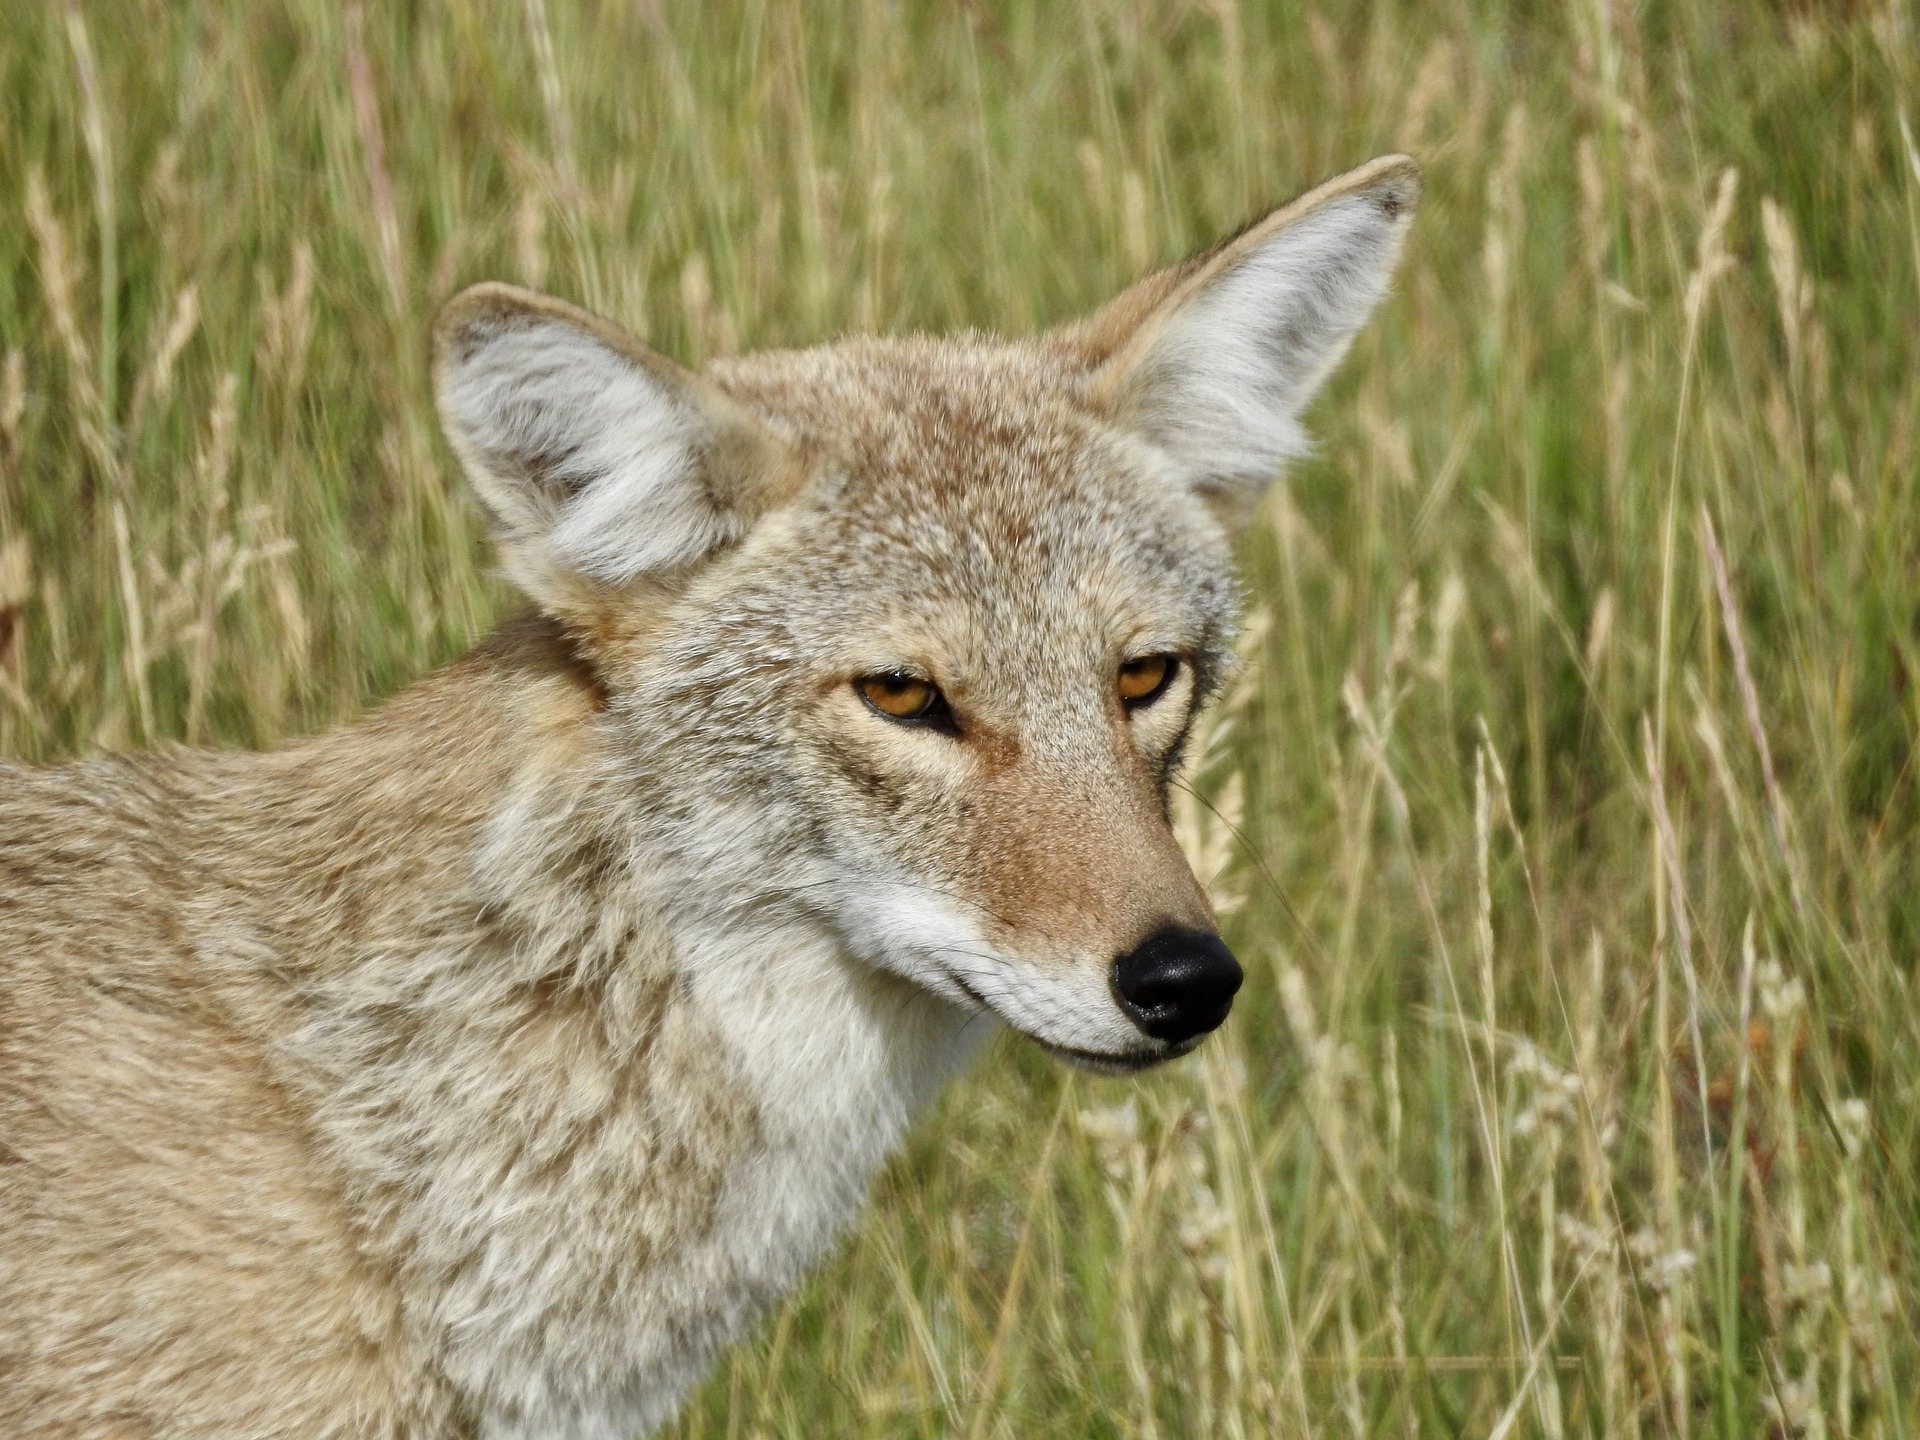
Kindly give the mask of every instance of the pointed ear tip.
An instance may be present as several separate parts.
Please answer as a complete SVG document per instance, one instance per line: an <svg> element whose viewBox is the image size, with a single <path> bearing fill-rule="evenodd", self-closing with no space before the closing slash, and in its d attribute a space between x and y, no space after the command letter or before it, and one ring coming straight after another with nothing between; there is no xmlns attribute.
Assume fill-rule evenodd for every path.
<svg viewBox="0 0 1920 1440"><path fill-rule="evenodd" d="M531 294L501 282L487 281L464 288L442 306L431 327L432 356L436 370L450 360L464 359L475 345L497 327L497 322L507 315L528 310Z"/></svg>
<svg viewBox="0 0 1920 1440"><path fill-rule="evenodd" d="M431 327L432 353L436 368L448 361L466 359L477 346L498 334L506 321L558 320L598 331L604 323L557 298L500 281L482 281L460 291L442 306Z"/></svg>
<svg viewBox="0 0 1920 1440"><path fill-rule="evenodd" d="M1411 219L1418 208L1424 187L1424 172L1421 163L1408 154L1391 154L1376 158L1351 174L1353 191L1363 192L1377 199L1388 219L1404 222Z"/></svg>

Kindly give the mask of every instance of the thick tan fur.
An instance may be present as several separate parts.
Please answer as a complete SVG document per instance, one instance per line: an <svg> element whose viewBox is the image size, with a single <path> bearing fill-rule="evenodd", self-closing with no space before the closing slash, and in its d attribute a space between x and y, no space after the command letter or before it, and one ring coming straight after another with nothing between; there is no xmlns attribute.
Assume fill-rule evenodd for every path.
<svg viewBox="0 0 1920 1440"><path fill-rule="evenodd" d="M533 611L354 726L262 754L169 750L38 769L0 765L0 1435L26 1440L188 1437L628 1437L660 1423L714 1358L842 1232L910 1119L996 1020L1082 1062L1130 1070L1185 1052L1140 1033L1111 995L1112 960L1158 927L1211 928L1210 910L1167 831L1164 793L1189 725L1221 668L1235 601L1224 525L1297 432L1262 432L1207 460L1179 385L1233 386L1204 368L1214 353L1277 357L1232 405L1298 410L1380 293L1419 188L1411 161L1376 163L1137 288L1079 327L1029 341L885 339L738 359L695 377L562 303L492 285L453 302L436 336L442 415ZM906 667L937 682L958 721L939 735L866 709L857 682ZM1165 695L1134 711L1114 699L1115 667L1143 652L1177 660ZM1230 284L1279 308L1272 334L1213 334Z"/></svg>

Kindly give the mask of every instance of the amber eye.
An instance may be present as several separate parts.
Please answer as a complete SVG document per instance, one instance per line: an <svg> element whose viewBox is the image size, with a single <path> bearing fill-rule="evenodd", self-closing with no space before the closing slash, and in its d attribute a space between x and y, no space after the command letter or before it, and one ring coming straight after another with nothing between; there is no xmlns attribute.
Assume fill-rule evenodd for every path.
<svg viewBox="0 0 1920 1440"><path fill-rule="evenodd" d="M902 722L920 722L929 720L944 709L944 701L938 688L929 681L909 674L893 672L863 677L855 681L855 688L867 705L885 717Z"/></svg>
<svg viewBox="0 0 1920 1440"><path fill-rule="evenodd" d="M1179 660L1174 655L1159 654L1140 657L1124 662L1120 667L1117 685L1119 697L1124 705L1130 709L1150 704L1159 698L1170 685L1178 670Z"/></svg>

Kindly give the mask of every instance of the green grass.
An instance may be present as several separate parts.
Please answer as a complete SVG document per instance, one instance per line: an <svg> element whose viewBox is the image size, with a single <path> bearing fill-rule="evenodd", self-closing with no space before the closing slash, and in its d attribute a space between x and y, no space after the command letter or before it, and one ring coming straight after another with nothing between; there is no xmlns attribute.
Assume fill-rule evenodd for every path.
<svg viewBox="0 0 1920 1440"><path fill-rule="evenodd" d="M1920 945L1920 152L1920 51L1908 0L1309 4L1111 0L697 4L690 0L395 0L355 13L331 0L43 2L0 14L0 750L36 758L177 739L248 745L343 720L468 644L509 602L430 416L424 337L435 307L464 282L507 277L588 303L683 359L870 329L1035 327L1067 316L1297 189L1390 148L1420 153L1431 182L1399 288L1315 412L1322 453L1275 490L1243 547L1258 622L1247 669L1181 815L1252 977L1230 1026L1195 1059L1138 1082L1090 1081L1003 1045L924 1124L846 1248L714 1376L675 1429L678 1436L1920 1435L1920 1012L1912 993Z"/></svg>

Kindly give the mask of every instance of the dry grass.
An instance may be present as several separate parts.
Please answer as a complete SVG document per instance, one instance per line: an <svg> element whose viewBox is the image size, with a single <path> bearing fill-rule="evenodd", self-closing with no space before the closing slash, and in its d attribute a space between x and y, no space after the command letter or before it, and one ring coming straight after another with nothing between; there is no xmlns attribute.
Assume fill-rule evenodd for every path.
<svg viewBox="0 0 1920 1440"><path fill-rule="evenodd" d="M506 600L430 420L422 340L433 308L464 281L504 276L581 299L687 358L868 328L1042 325L1296 188L1391 147L1422 153L1432 182L1403 284L1318 411L1324 452L1275 491L1245 549L1263 624L1180 823L1223 898L1253 982L1231 1025L1200 1057L1140 1083L1087 1081L1006 1046L921 1131L847 1250L720 1372L678 1425L680 1436L1876 1435L1919 1430L1920 1018L1911 993L1920 944L1920 364L1920 53L1908 0L1336 6L1130 0L700 4L679 0L43 4L0 16L0 751L38 757L177 738L248 744L345 718L480 634Z"/></svg>

